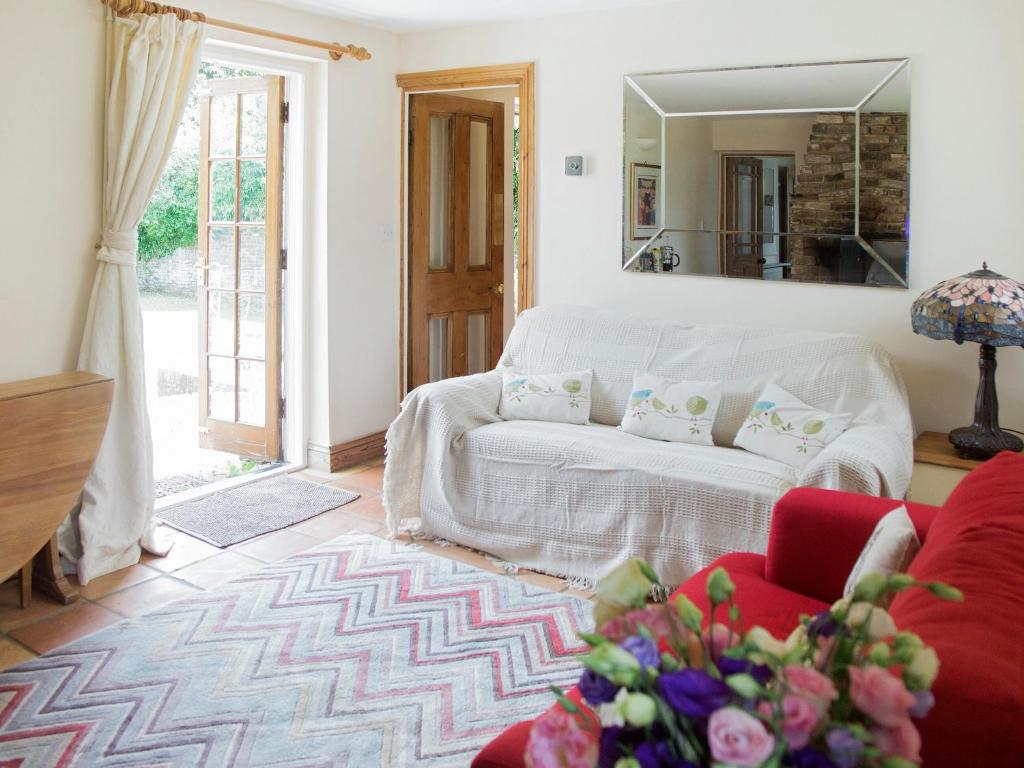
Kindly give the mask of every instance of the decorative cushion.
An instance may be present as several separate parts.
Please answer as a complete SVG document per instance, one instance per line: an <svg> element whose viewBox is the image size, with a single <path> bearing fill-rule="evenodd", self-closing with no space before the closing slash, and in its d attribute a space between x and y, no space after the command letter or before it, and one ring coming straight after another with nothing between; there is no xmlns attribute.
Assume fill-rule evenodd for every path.
<svg viewBox="0 0 1024 768"><path fill-rule="evenodd" d="M806 404L777 385L769 383L764 390L734 439L734 445L755 453L801 469L830 443L847 429L852 419L852 414L835 414L819 410Z"/></svg>
<svg viewBox="0 0 1024 768"><path fill-rule="evenodd" d="M722 385L718 382L675 382L648 374L635 374L631 394L620 426L623 431L637 436L675 442L681 442L713 446L712 428L722 395Z"/></svg>
<svg viewBox="0 0 1024 768"><path fill-rule="evenodd" d="M504 369L502 390L499 406L499 415L505 420L535 420L579 424L588 424L591 404L592 369L562 374L524 374Z"/></svg>
<svg viewBox="0 0 1024 768"><path fill-rule="evenodd" d="M847 580L844 591L846 595L852 594L857 583L863 576L871 572L878 572L885 576L900 572L905 572L921 547L916 531L905 506L899 506L880 519L864 547Z"/></svg>

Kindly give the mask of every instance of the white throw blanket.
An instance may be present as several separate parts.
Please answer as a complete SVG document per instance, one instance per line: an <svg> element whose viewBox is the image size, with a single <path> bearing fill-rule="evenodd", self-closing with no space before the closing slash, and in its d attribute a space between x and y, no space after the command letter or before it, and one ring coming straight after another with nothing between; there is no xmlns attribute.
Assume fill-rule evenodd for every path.
<svg viewBox="0 0 1024 768"><path fill-rule="evenodd" d="M509 562L590 584L627 557L644 556L669 583L677 584L727 551L765 551L771 510L776 500L795 484L900 498L906 494L912 469L912 428L905 387L887 352L877 344L853 335L660 322L596 308L553 306L529 310L518 319L499 365L530 373L594 369L592 425L578 426L525 421L503 422L497 415L501 384L500 370L428 384L410 393L388 432L384 500L390 534L406 529L485 551ZM816 408L856 414L850 428L798 473L791 467L732 447L732 440L766 382L773 381ZM713 430L716 448L648 440L614 430L624 412L635 370L677 380L724 380L725 393Z"/></svg>

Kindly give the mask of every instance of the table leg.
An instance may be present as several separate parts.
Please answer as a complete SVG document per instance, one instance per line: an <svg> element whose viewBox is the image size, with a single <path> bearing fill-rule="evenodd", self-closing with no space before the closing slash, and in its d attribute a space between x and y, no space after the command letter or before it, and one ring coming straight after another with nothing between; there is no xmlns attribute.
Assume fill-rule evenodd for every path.
<svg viewBox="0 0 1024 768"><path fill-rule="evenodd" d="M34 575L36 587L40 592L65 605L75 602L79 597L78 591L66 578L61 567L56 533L50 540L37 554L34 559Z"/></svg>

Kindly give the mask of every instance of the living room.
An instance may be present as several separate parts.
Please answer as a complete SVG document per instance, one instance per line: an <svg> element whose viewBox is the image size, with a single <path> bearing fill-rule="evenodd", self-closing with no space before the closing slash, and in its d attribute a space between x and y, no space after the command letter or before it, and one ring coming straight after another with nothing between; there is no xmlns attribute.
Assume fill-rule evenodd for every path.
<svg viewBox="0 0 1024 768"><path fill-rule="evenodd" d="M1014 0L867 0L854 6L709 0L413 3L396 0L191 0L183 10L130 0L52 0L0 8L0 54L15 73L0 126L6 174L0 204L12 241L1 286L0 429L8 439L0 473L0 760L26 765L258 764L461 765L491 765L901 765L1019 765L1021 744L1010 723L1024 714L1024 656L1006 640L1024 622L1019 545L1024 538L1019 429L1024 429L1024 266L1011 231L1021 204L1024 9ZM804 743L828 762L809 763L781 726L761 759L712 759L705 717L688 752L681 737L652 758L640 738L568 760L557 741L598 730L573 688L596 629L592 608L617 599L603 577L641 557L654 599L676 591L707 611L707 578L724 557L746 628L759 623L782 643L801 618L843 597L854 565L903 503L902 531L922 552L889 565L882 603L900 590L897 571L960 589L965 613L933 617L916 592L896 596L887 614L932 645L943 665L917 750L901 717L899 750L876 717L833 708ZM170 169L171 145L190 118L192 229L165 251L188 270L189 325L164 317L157 337L138 280L159 265L140 239ZM215 447L232 465L202 489L189 481L157 500L154 460L170 454L163 423L200 454ZM583 718L545 741L524 725L502 751L486 746L516 721L532 721L557 702L548 686L562 687ZM121 692L92 704L85 664L69 692L55 690L70 658L103 652L118 660L107 681ZM146 716L125 720L116 703L136 695L148 666L177 689L174 712L139 693ZM851 722L862 751L848 763L825 747L836 722ZM992 704L964 689L969 660L991 667ZM230 604L253 645L230 644L214 618ZM289 633L302 639L301 681L287 679ZM247 282L244 243L258 231L259 279ZM185 729L231 717L245 735L211 725L187 745ZM257 167L259 200L250 211L246 173ZM972 626L998 609L1003 623L979 635ZM154 355L189 358L176 378ZM840 704L849 704L850 673L836 671ZM158 411L164 394L183 397L184 411ZM662 739L661 714L638 729ZM769 446L774 429L800 456ZM219 231L235 251L215 251ZM56 728L39 743L24 734Z"/></svg>

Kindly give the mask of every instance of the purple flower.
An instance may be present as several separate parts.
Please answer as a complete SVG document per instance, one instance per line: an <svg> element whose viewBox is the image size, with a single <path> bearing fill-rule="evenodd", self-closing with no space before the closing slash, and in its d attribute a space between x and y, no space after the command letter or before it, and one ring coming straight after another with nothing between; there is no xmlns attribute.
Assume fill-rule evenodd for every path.
<svg viewBox="0 0 1024 768"><path fill-rule="evenodd" d="M618 690L618 686L590 669L585 669L581 676L578 685L579 690L588 704L595 706L613 701Z"/></svg>
<svg viewBox="0 0 1024 768"><path fill-rule="evenodd" d="M635 751L635 758L640 764L642 768L698 768L691 763L675 755L667 741L660 741L655 743L646 742L639 744Z"/></svg>
<svg viewBox="0 0 1024 768"><path fill-rule="evenodd" d="M935 698L932 692L926 690L924 691L917 691L911 692L917 702L910 707L909 712L910 716L918 719L923 718L930 712L935 703Z"/></svg>
<svg viewBox="0 0 1024 768"><path fill-rule="evenodd" d="M836 764L820 751L808 746L791 752L784 764L797 768L837 768Z"/></svg>
<svg viewBox="0 0 1024 768"><path fill-rule="evenodd" d="M654 643L649 639L635 635L627 638L619 645L622 649L627 651L635 657L643 668L658 668L660 664L660 655Z"/></svg>
<svg viewBox="0 0 1024 768"><path fill-rule="evenodd" d="M829 609L824 609L817 613L812 619L808 627L808 634L826 637L830 637L835 634L839 626L833 618Z"/></svg>
<svg viewBox="0 0 1024 768"><path fill-rule="evenodd" d="M859 764L860 758L865 748L863 743L850 731L844 728L838 727L829 730L826 736L826 742L833 762L836 768L856 768Z"/></svg>
<svg viewBox="0 0 1024 768"><path fill-rule="evenodd" d="M624 728L616 726L608 726L602 728L599 738L599 753L598 768L614 768L615 763L625 755L619 744L619 739L623 734Z"/></svg>
<svg viewBox="0 0 1024 768"><path fill-rule="evenodd" d="M757 664L745 659L736 659L723 656L717 660L717 666L723 677L727 677L736 674L749 674L762 686L766 685L772 677L772 672L770 667L766 665Z"/></svg>
<svg viewBox="0 0 1024 768"><path fill-rule="evenodd" d="M679 671L662 674L659 679L659 689L673 709L690 718L708 718L712 712L725 706L732 697L731 689L722 681L712 677L702 670L686 669Z"/></svg>

